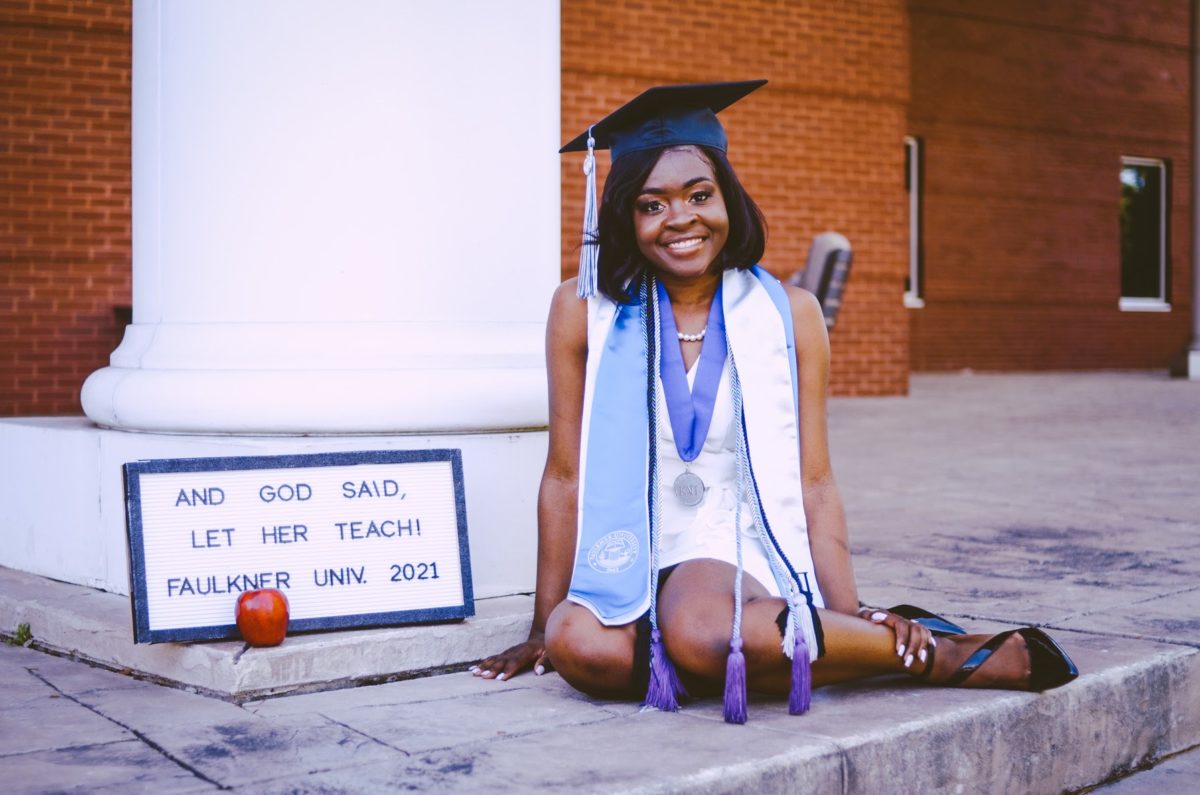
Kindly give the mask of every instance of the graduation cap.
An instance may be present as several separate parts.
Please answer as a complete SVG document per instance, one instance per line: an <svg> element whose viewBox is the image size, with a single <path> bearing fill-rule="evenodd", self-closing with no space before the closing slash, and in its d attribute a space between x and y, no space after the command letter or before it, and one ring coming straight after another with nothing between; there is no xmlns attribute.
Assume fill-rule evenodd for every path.
<svg viewBox="0 0 1200 795"><path fill-rule="evenodd" d="M614 162L627 153L671 146L700 145L726 152L728 143L724 129L716 114L766 83L765 79L747 81L657 86L649 89L593 125L561 148L560 153L587 151L583 167L587 181L583 237L577 293L581 297L594 296L596 289L596 264L598 260L598 218L596 206L595 149L609 149Z"/></svg>
<svg viewBox="0 0 1200 795"><path fill-rule="evenodd" d="M687 145L711 146L723 152L727 150L727 138L716 114L766 83L765 79L747 81L657 86L649 89L593 125L561 148L560 153L598 149L610 149L614 161L626 153L668 146ZM589 147L589 138L595 143Z"/></svg>

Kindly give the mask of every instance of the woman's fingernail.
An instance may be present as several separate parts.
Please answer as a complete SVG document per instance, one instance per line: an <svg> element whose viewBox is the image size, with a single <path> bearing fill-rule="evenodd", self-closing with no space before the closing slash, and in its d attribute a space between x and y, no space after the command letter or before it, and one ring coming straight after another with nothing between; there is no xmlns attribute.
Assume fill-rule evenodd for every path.
<svg viewBox="0 0 1200 795"><path fill-rule="evenodd" d="M937 645L937 639L938 638L935 637L931 638L931 645L934 647L938 646Z"/></svg>
<svg viewBox="0 0 1200 795"><path fill-rule="evenodd" d="M497 681L502 681L506 679L506 675L505 673L501 673L496 677Z"/></svg>
<svg viewBox="0 0 1200 795"><path fill-rule="evenodd" d="M539 676L544 674L545 670L544 665L537 665L534 670L535 675Z"/></svg>
<svg viewBox="0 0 1200 795"><path fill-rule="evenodd" d="M475 673L479 671L479 666L475 665L476 666L473 666L468 669L470 673Z"/></svg>
<svg viewBox="0 0 1200 795"><path fill-rule="evenodd" d="M905 652L906 645L902 643L897 646L897 656L903 656Z"/></svg>
<svg viewBox="0 0 1200 795"><path fill-rule="evenodd" d="M910 654L905 657L904 664L906 668L910 667L913 660L913 656L914 655Z"/></svg>
<svg viewBox="0 0 1200 795"><path fill-rule="evenodd" d="M923 663L925 663L927 658L927 652L923 647L918 654L919 660Z"/></svg>
<svg viewBox="0 0 1200 795"><path fill-rule="evenodd" d="M876 612L871 615L871 620L878 622L883 620L886 618L886 614L882 612Z"/></svg>

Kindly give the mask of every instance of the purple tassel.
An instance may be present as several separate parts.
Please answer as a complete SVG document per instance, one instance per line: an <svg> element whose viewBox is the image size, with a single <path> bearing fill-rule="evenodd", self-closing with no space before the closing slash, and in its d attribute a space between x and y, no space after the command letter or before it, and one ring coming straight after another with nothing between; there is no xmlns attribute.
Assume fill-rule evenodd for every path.
<svg viewBox="0 0 1200 795"><path fill-rule="evenodd" d="M677 673L662 644L660 631L654 628L651 633L650 660L651 665L650 680L644 704L645 706L665 711L677 711L679 707L678 698L687 696L686 691L679 679Z"/></svg>
<svg viewBox="0 0 1200 795"><path fill-rule="evenodd" d="M811 705L811 664L809 652L802 633L797 631L792 663L791 689L789 696L789 713L793 715L801 715L807 712Z"/></svg>
<svg viewBox="0 0 1200 795"><path fill-rule="evenodd" d="M742 649L742 641L740 637L732 640L730 646L731 650L727 662L726 679L724 695L724 720L728 723L745 724L748 718L746 672L745 658Z"/></svg>

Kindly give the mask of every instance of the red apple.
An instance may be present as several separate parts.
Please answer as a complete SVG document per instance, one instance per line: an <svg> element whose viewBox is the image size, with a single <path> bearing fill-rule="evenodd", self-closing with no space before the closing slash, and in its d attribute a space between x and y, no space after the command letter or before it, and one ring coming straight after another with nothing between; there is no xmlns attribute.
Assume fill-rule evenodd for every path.
<svg viewBox="0 0 1200 795"><path fill-rule="evenodd" d="M236 624L244 640L251 646L260 647L276 646L282 643L286 635L289 618L289 605L286 595L277 589L269 588L243 592L237 600L235 614Z"/></svg>

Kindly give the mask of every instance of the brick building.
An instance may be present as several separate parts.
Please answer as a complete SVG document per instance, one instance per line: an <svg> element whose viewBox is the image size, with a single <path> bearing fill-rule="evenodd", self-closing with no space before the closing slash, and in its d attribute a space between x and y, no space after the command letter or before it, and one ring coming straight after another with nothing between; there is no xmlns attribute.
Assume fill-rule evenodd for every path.
<svg viewBox="0 0 1200 795"><path fill-rule="evenodd" d="M0 5L0 415L80 414L79 391L85 376L102 365L120 340L130 301L130 3L97 0L65 3L15 2Z"/></svg>
<svg viewBox="0 0 1200 795"><path fill-rule="evenodd" d="M1186 2L954 2L950 0L912 0L909 4L912 81L907 133L920 139L925 178L923 196L924 307L911 311L911 362L916 370L970 367L988 369L1161 368L1186 347L1191 325L1191 107L1190 4ZM1167 187L1163 284L1131 292L1162 290L1160 302L1122 295L1121 181L1127 167L1155 169L1161 163Z"/></svg>
<svg viewBox="0 0 1200 795"><path fill-rule="evenodd" d="M685 8L659 0L562 0L562 140L642 89L656 83L768 77L771 85L726 113L732 160L769 219L770 235L764 265L782 277L802 265L812 235L835 228L855 244L855 264L834 338L834 391L840 394L903 394L910 369L1162 368L1187 345L1191 318L1191 5L1185 0L1154 2L1061 0L1055 3L916 0L695 2ZM78 387L119 342L130 302L129 155L130 13L128 0L25 1L0 5L0 415L78 413ZM562 164L562 271L574 273L582 188L577 155ZM1139 235L1153 225L1162 241L1133 240L1156 265L1148 281L1127 277L1120 214L1127 199L1144 209Z"/></svg>

